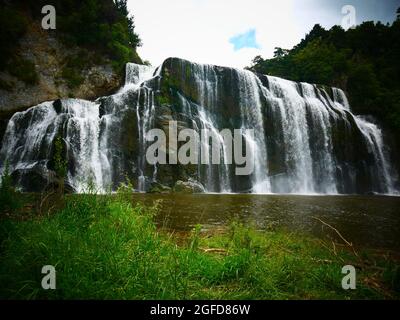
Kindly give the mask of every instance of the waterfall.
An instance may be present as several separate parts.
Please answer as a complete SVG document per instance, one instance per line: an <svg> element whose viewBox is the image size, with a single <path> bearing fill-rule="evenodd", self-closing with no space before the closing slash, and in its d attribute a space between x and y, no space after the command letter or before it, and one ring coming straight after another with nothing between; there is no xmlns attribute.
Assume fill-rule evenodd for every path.
<svg viewBox="0 0 400 320"><path fill-rule="evenodd" d="M375 165L369 167L371 174L376 177L381 176L383 179L377 179L380 185L380 189L382 193L391 194L396 194L397 192L394 186L394 181L396 177L396 172L394 172L390 165L383 142L382 135L381 131L375 123L369 122L362 117L356 117L356 122L359 127L364 134L368 147L368 152L373 154L375 161Z"/></svg>
<svg viewBox="0 0 400 320"><path fill-rule="evenodd" d="M239 96L241 115L241 128L244 132L245 129L254 129L254 140L250 141L250 145L252 146L252 151L255 162L255 169L252 178L252 191L255 193L271 193L271 188L268 175L266 141L265 139L264 126L262 114L261 92L260 87L262 86L260 81L254 74L249 71L236 70L238 75L240 92ZM244 136L246 140L252 139L247 136Z"/></svg>
<svg viewBox="0 0 400 320"><path fill-rule="evenodd" d="M146 85L146 82L159 77L159 73L156 73L156 67L140 65L132 63L128 63L126 67L125 86L118 92L115 103L119 104L123 104L124 100L120 98L121 95L125 97L131 93L137 93L137 100L135 108L136 112L139 143L139 153L137 156L138 173L137 182L137 189L141 192L145 192L149 181L147 180L153 181L156 179L157 169L155 166L151 177L146 177L146 160L145 155L148 144L146 141L146 132L154 127L154 115L155 111L154 96L154 92L152 87Z"/></svg>
<svg viewBox="0 0 400 320"><path fill-rule="evenodd" d="M30 110L22 112L16 113L9 121L0 152L1 168L7 161L11 171L16 170L24 170L31 169L39 165L46 165L50 156L48 146L54 138L56 134L58 121L57 114L53 108L51 102L45 102Z"/></svg>
<svg viewBox="0 0 400 320"><path fill-rule="evenodd" d="M274 77L268 77L270 86L268 99L276 113L280 116L283 135L283 142L285 146L285 156L286 176L280 178L273 183L273 191L283 193L315 193L313 178L312 160L309 139L309 130L307 121L306 102L299 93L296 83L286 80Z"/></svg>
<svg viewBox="0 0 400 320"><path fill-rule="evenodd" d="M318 151L318 161L315 161L314 172L314 191L317 190L321 193L335 194L337 191L335 175L335 167L336 165L334 159L332 137L332 129L330 119L332 114L324 104L317 96L315 86L301 82L302 93L306 103L306 107L309 111L311 115L310 120L313 129L317 131L316 135L318 135L320 139L319 144L321 147Z"/></svg>
<svg viewBox="0 0 400 320"><path fill-rule="evenodd" d="M210 140L206 139L201 139L201 144L198 151L199 157L198 172L199 180L203 183L204 187L207 192L215 192L228 193L232 191L231 187L228 164L226 162L227 156L227 152L223 137L220 133L221 128L218 124L216 111L218 110L219 96L219 90L218 77L212 65L202 65L193 63L188 67L186 76L193 75L194 84L199 94L198 104L189 103L184 96L179 95L179 98L185 111L193 121L194 126L198 131L203 130L207 130L206 137L216 140L212 143L217 143L220 151L220 158L222 164L216 167L212 165L212 161L211 157L206 157L209 164L204 166L201 161L201 154L211 155L211 151ZM183 64L181 68L186 68Z"/></svg>
<svg viewBox="0 0 400 320"><path fill-rule="evenodd" d="M108 161L103 161L105 158L103 154L105 150L100 147L100 129L101 119L99 119L99 108L97 104L86 101L69 99L63 102L61 116L68 114L68 119L64 124L65 136L65 140L67 144L67 158L73 161L74 172L68 171L68 179L73 187L79 192L84 192L87 180L93 182L100 192L104 192L107 185L110 185L108 173L110 170Z"/></svg>
<svg viewBox="0 0 400 320"><path fill-rule="evenodd" d="M249 71L199 64L176 58L170 58L157 68L128 63L126 67L125 85L114 95L100 98L93 102L76 99L66 99L46 102L17 113L10 119L0 148L0 171L4 170L4 163L8 163L13 176L22 189L32 191L42 188L52 176L55 138L61 137L65 147L65 157L68 163L67 183L77 192L84 192L88 182L92 182L99 192L114 190L129 178L138 192L147 192L155 182L172 187L177 180L190 180L202 184L207 192L231 193L242 192L260 193L337 194L370 193L397 194L399 181L396 170L391 164L389 147L385 144L382 132L377 124L369 118L354 115L344 91L337 88L328 89L307 83L298 83L275 77L255 74ZM208 139L202 139L197 151L199 160L193 168L180 165L148 165L145 156L149 143L146 139L146 133L153 128L165 129L168 121L176 121L179 128L191 128L197 131L206 130ZM254 172L248 176L235 176L235 166L228 162L228 150L222 129L241 130L243 140L249 143L254 160ZM219 165L211 162L211 141L217 145L221 161ZM247 129L254 129L253 137L245 134ZM206 157L210 164L201 164L202 157Z"/></svg>
<svg viewBox="0 0 400 320"><path fill-rule="evenodd" d="M126 84L118 93L111 97L113 101L101 109L100 101L93 102L76 99L66 99L53 102L46 102L22 112L16 113L10 120L4 137L0 155L1 164L8 162L11 172L17 172L20 184L24 176L24 171L31 169L42 172L48 172L48 166L52 157L54 141L57 135L61 136L66 145L66 156L69 168L67 175L67 180L70 186L77 192L85 192L91 183L99 193L105 192L114 186L113 176L115 175L113 171L118 170L120 165L112 156L118 147L112 143L112 135L116 133L123 117L121 115L126 106L125 99L131 92L142 92L146 93L143 116L138 117L140 132L140 143L145 150L143 132L151 127L151 117L152 109L151 90L140 88L141 84L154 74L153 68L132 64L128 64L126 68ZM139 171L141 170L144 160L140 160L139 165ZM139 191L142 187L139 182Z"/></svg>

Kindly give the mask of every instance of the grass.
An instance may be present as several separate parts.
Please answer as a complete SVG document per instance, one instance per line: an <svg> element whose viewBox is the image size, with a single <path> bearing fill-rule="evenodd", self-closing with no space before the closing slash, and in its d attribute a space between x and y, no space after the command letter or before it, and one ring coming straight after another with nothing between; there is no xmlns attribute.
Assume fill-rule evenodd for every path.
<svg viewBox="0 0 400 320"><path fill-rule="evenodd" d="M337 247L335 255L328 245L316 239L283 231L258 231L254 228L233 222L221 232L204 233L199 225L190 233L181 235L155 227L154 218L160 204L156 203L153 207L146 207L132 201L132 194L121 192L116 195L102 196L91 194L66 196L63 206L51 214L31 215L26 219L13 215L0 219L0 299L364 299L399 298L399 263L385 255L376 256L370 252L360 252L358 257L344 247ZM341 288L342 266L349 264L357 266L357 289L345 291ZM41 286L41 268L45 265L54 265L57 273L57 290L43 290Z"/></svg>

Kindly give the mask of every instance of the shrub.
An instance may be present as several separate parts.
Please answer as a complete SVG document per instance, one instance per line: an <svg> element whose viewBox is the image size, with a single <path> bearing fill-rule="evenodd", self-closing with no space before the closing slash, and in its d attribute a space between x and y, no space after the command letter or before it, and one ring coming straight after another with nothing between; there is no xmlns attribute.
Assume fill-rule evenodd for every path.
<svg viewBox="0 0 400 320"><path fill-rule="evenodd" d="M15 190L10 172L9 171L9 166L7 161L6 163L1 177L0 186L0 212L10 211L14 211L21 206L17 191Z"/></svg>
<svg viewBox="0 0 400 320"><path fill-rule="evenodd" d="M24 82L29 85L33 85L38 83L38 75L36 71L36 68L33 62L27 60L20 57L15 57L10 60L10 62L8 68L10 74L14 76L18 79Z"/></svg>
<svg viewBox="0 0 400 320"><path fill-rule="evenodd" d="M68 164L65 158L64 146L62 138L58 136L55 141L54 165L55 172L57 177L59 190L59 191L61 195L64 191L64 181L67 174L67 164Z"/></svg>
<svg viewBox="0 0 400 320"><path fill-rule="evenodd" d="M6 6L1 3L0 6L0 70L4 70L6 67L9 60L14 54L17 47L18 40L23 36L26 31L27 26L28 22L24 15L19 11L10 7Z"/></svg>
<svg viewBox="0 0 400 320"><path fill-rule="evenodd" d="M83 82L84 78L77 69L65 66L62 70L61 74L62 78L66 81L67 84L70 89L73 89L80 86Z"/></svg>

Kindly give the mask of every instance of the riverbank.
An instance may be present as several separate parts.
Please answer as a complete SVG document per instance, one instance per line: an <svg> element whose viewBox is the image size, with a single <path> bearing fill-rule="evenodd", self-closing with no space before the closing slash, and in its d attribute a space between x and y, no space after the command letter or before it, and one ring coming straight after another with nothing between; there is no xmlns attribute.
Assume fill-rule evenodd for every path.
<svg viewBox="0 0 400 320"><path fill-rule="evenodd" d="M1 217L0 229L1 245L0 268L0 298L5 299L233 299L399 299L399 257L391 251L369 250L359 250L343 242L330 242L282 229L259 230L254 226L243 225L238 221L233 221L217 229L205 231L199 225L190 232L174 232L154 223L161 203L156 203L151 207L132 202L132 194L121 192L114 196L82 195L62 198L56 207L41 203L52 210L45 210L41 213L30 214L30 209L27 205L21 214ZM43 265L52 265L56 267L57 290L43 290L41 286ZM343 265L354 265L357 271L356 290L342 290Z"/></svg>

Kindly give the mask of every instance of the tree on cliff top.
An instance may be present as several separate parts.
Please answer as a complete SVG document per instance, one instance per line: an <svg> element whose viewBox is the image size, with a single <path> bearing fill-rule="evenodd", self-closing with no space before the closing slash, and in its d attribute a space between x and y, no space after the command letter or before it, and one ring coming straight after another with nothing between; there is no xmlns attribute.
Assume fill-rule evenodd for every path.
<svg viewBox="0 0 400 320"><path fill-rule="evenodd" d="M397 20L390 25L385 25L380 22L365 22L355 28L345 31L339 25L327 30L316 24L300 43L286 53L275 51L275 58L267 59L257 56L249 69L259 73L277 76L296 81L302 81L339 87L345 90L348 94L353 111L359 114L372 114L384 124L394 130L400 139L400 11L400 7L397 11Z"/></svg>
<svg viewBox="0 0 400 320"><path fill-rule="evenodd" d="M0 55L2 63L0 67L4 69L6 62L12 57L17 40L25 33L27 24L31 21L41 21L42 15L41 10L44 5L52 5L56 8L57 18L57 25L56 34L69 44L81 47L111 59L115 67L121 69L129 61L142 63L136 52L136 48L141 45L140 37L135 33L135 27L133 17L129 15L126 0L22 0L9 1L0 0L0 7L2 14L0 24Z"/></svg>

